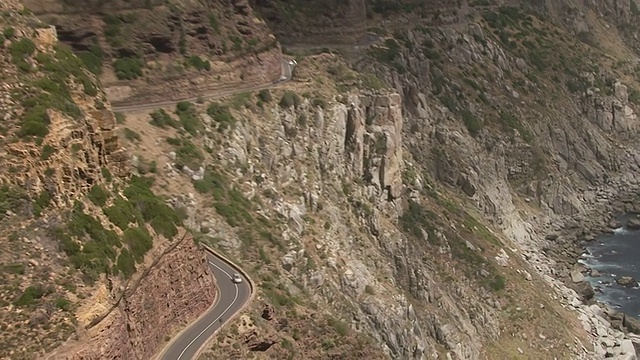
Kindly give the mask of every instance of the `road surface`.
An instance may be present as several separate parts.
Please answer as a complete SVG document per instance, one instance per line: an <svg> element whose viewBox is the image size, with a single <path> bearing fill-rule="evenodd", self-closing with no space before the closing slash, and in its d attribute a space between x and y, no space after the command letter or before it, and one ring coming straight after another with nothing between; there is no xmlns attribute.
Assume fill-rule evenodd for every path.
<svg viewBox="0 0 640 360"><path fill-rule="evenodd" d="M262 85L236 89L227 91L205 93L194 97L177 100L171 100L153 103L119 106L112 106L112 111L124 113L128 112L152 110L164 107L173 106L181 101L195 102L199 100L210 100L245 92L256 91L270 88L280 83L289 81L291 79L293 70L295 64L288 59L283 59L282 64L282 74L279 80L275 82L269 83Z"/></svg>
<svg viewBox="0 0 640 360"><path fill-rule="evenodd" d="M244 304L248 301L251 295L251 287L246 278L241 274L243 282L237 285L231 281L231 276L237 271L223 260L207 252L207 259L210 267L216 279L218 290L215 306L209 309L206 313L171 340L158 358L162 360L192 360L202 345L237 312L241 309Z"/></svg>

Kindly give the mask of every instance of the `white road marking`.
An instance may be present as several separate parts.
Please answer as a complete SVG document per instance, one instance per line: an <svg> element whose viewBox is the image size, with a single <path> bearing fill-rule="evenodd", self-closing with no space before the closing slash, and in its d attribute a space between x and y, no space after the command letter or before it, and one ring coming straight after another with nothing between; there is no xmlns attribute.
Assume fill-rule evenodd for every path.
<svg viewBox="0 0 640 360"><path fill-rule="evenodd" d="M195 337L183 350L178 357L177 360L180 360L189 347L212 326L234 305L238 297L239 293L237 284L234 284L235 292L234 300L232 302L221 314L221 315L212 322ZM221 268L212 262L210 260L209 263L217 268L223 272L231 278L231 275Z"/></svg>

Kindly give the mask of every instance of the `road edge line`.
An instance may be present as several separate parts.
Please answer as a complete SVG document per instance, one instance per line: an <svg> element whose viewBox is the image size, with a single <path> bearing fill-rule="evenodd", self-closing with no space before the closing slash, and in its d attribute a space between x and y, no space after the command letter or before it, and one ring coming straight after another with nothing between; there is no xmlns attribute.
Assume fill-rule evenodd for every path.
<svg viewBox="0 0 640 360"><path fill-rule="evenodd" d="M175 341L178 338L191 327L191 325L199 321L203 318L212 310L218 305L220 298L220 289L218 285L217 280L215 276L211 270L211 275L214 280L216 288L216 297L213 303L195 319L184 326L179 332L172 336L170 340L164 345L161 351L152 356L151 360L160 360L165 355L166 351ZM208 259L205 253L204 258L208 270L209 268ZM214 256L218 256L215 253Z"/></svg>
<svg viewBox="0 0 640 360"><path fill-rule="evenodd" d="M225 256L220 253L209 246L201 243L200 245L207 251L219 258L225 262L241 274L249 282L250 288L250 295L247 301L243 304L241 308L232 315L224 322L222 326L213 333L194 354L193 360L197 359L200 354L209 346L217 333L228 323L232 320L236 318L248 305L252 303L255 297L256 293L256 287L254 282L252 278L239 266Z"/></svg>

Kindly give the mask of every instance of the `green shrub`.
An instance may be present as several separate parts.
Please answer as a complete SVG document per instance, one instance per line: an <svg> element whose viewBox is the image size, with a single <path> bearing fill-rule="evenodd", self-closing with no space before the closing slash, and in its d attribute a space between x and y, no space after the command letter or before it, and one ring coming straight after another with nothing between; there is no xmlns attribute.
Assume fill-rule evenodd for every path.
<svg viewBox="0 0 640 360"><path fill-rule="evenodd" d="M365 293L369 295L375 295L375 291L373 287L370 285L366 285L365 288Z"/></svg>
<svg viewBox="0 0 640 360"><path fill-rule="evenodd" d="M136 266L133 257L129 251L125 248L123 248L117 260L117 267L123 275L125 279L129 279L136 271Z"/></svg>
<svg viewBox="0 0 640 360"><path fill-rule="evenodd" d="M126 118L125 115L119 112L115 112L114 114L116 121L117 124L123 124L126 122Z"/></svg>
<svg viewBox="0 0 640 360"><path fill-rule="evenodd" d="M181 222L175 210L170 207L160 198L153 193L150 188L153 180L149 178L136 177L134 176L131 181L130 185L124 190L124 195L128 198L130 203L134 205L136 209L141 215L145 222L149 223L157 234L165 236L168 239L172 239L177 233L177 227Z"/></svg>
<svg viewBox="0 0 640 360"><path fill-rule="evenodd" d="M89 192L88 197L96 206L103 207L108 199L110 194L109 193L109 192L100 185L98 184L94 184L96 185L93 185Z"/></svg>
<svg viewBox="0 0 640 360"><path fill-rule="evenodd" d="M437 239L435 235L435 228L431 221L436 220L436 215L433 213L424 209L420 204L410 201L407 208L403 213L399 220L402 231L411 235L417 239L423 239L423 230L427 233L429 242L437 242Z"/></svg>
<svg viewBox="0 0 640 360"><path fill-rule="evenodd" d="M189 57L187 61L187 64L193 67L198 70L204 70L208 71L211 70L211 66L209 61L203 59L196 55L192 55L194 56Z"/></svg>
<svg viewBox="0 0 640 360"><path fill-rule="evenodd" d="M115 261L117 253L115 249L121 246L121 241L118 235L114 231L105 229L101 223L90 215L84 213L82 204L77 202L74 207L66 226L59 227L54 230L53 234L58 240L60 244L60 249L67 254L74 268L79 269L85 277L85 280L90 283L94 282L102 273L107 274L112 270L111 263ZM81 242L84 246L79 246Z"/></svg>
<svg viewBox="0 0 640 360"><path fill-rule="evenodd" d="M12 27L8 27L4 29L3 34L4 38L8 39L12 39L15 35L15 29Z"/></svg>
<svg viewBox="0 0 640 360"><path fill-rule="evenodd" d="M174 146L179 146L182 144L182 140L179 138L167 137L169 138L166 138L167 143Z"/></svg>
<svg viewBox="0 0 640 360"><path fill-rule="evenodd" d="M92 97L97 95L98 91L92 80L85 74L81 74L80 78L79 76L81 82L83 86L83 90L85 94Z"/></svg>
<svg viewBox="0 0 640 360"><path fill-rule="evenodd" d="M493 290L497 292L503 290L506 286L506 280L504 276L497 274L499 275L495 275L492 279L487 280L487 285Z"/></svg>
<svg viewBox="0 0 640 360"><path fill-rule="evenodd" d="M104 57L103 50L97 42L90 46L88 51L81 51L77 55L87 68L90 71L96 75L100 75L102 72L103 59Z"/></svg>
<svg viewBox="0 0 640 360"><path fill-rule="evenodd" d="M516 117L506 112L500 112L500 119L503 125L509 128L515 129L519 134L525 142L529 143L533 140L533 136L531 134Z"/></svg>
<svg viewBox="0 0 640 360"><path fill-rule="evenodd" d="M194 185L197 191L201 193L212 193L215 199L220 200L225 196L226 192L226 188L230 180L226 176L219 172L214 170L211 168L207 168L204 175L202 180L195 181Z"/></svg>
<svg viewBox="0 0 640 360"><path fill-rule="evenodd" d="M299 96L297 94L290 90L286 90L281 99L280 104L279 102L280 107L285 108L297 107L301 104L301 100Z"/></svg>
<svg viewBox="0 0 640 360"><path fill-rule="evenodd" d="M220 30L220 24L216 16L212 14L210 15L209 16L209 23L214 33L219 34Z"/></svg>
<svg viewBox="0 0 640 360"><path fill-rule="evenodd" d="M126 230L123 235L123 241L128 247L131 251L131 255L136 262L140 263L144 260L144 256L148 251L152 249L153 245L152 239L146 228L143 226L141 227L131 227Z"/></svg>
<svg viewBox="0 0 640 360"><path fill-rule="evenodd" d="M162 128L169 126L175 128L179 128L179 123L172 118L164 109L154 110L150 115L151 119L149 122L151 125L156 126Z"/></svg>
<svg viewBox="0 0 640 360"><path fill-rule="evenodd" d="M113 177L111 173L108 168L104 167L102 168L101 169L101 173L104 178L107 182L111 182L113 179Z"/></svg>
<svg viewBox="0 0 640 360"><path fill-rule="evenodd" d="M260 101L265 102L271 102L272 100L271 92L267 89L263 89L258 93L258 97Z"/></svg>
<svg viewBox="0 0 640 360"><path fill-rule="evenodd" d="M104 213L111 222L118 227L123 231L127 229L130 223L134 223L139 219L132 205L126 200L119 196L114 199L113 205L109 207L102 209Z"/></svg>
<svg viewBox="0 0 640 360"><path fill-rule="evenodd" d="M27 63L27 58L31 56L35 53L36 49L35 43L31 39L27 38L21 38L20 40L14 41L9 45L9 49L12 59L13 63L22 71L26 72L30 71L30 66L28 62Z"/></svg>
<svg viewBox="0 0 640 360"><path fill-rule="evenodd" d="M231 113L228 107L215 102L212 102L207 109L207 113L212 119L218 123L218 130L224 130L233 126L236 122L236 120Z"/></svg>
<svg viewBox="0 0 640 360"><path fill-rule="evenodd" d="M127 140L132 141L141 141L141 137L140 134L135 131L128 128L124 128L124 135Z"/></svg>
<svg viewBox="0 0 640 360"><path fill-rule="evenodd" d="M176 107L176 115L178 115L181 124L185 131L186 131L193 136L197 136L204 128L203 124L198 116L195 106L189 102L179 102Z"/></svg>
<svg viewBox="0 0 640 360"><path fill-rule="evenodd" d="M41 152L40 157L41 160L45 160L49 159L51 155L55 152L55 148L47 144L48 145L44 145Z"/></svg>
<svg viewBox="0 0 640 360"><path fill-rule="evenodd" d="M333 327L336 332L340 335L342 336L346 336L348 334L349 330L349 329L348 325L344 322L336 319L330 318L327 322L329 326Z"/></svg>
<svg viewBox="0 0 640 360"><path fill-rule="evenodd" d="M17 212L18 208L22 205L26 203L28 197L25 191L21 189L16 187L12 187L8 185L2 185L0 188L0 219L4 217L7 211Z"/></svg>
<svg viewBox="0 0 640 360"><path fill-rule="evenodd" d="M372 74L366 74L362 76L361 80L361 84L365 89L369 89L378 90L382 89L386 86L384 84L376 75Z"/></svg>
<svg viewBox="0 0 640 360"><path fill-rule="evenodd" d="M47 190L43 190L36 199L36 200L34 204L34 215L36 216L40 216L41 212L47 207L48 207L51 201L51 196Z"/></svg>
<svg viewBox="0 0 640 360"><path fill-rule="evenodd" d="M466 109L462 110L462 119L465 126L468 130L469 132L472 136L476 136L479 132L481 130L482 126L481 124L473 113Z"/></svg>
<svg viewBox="0 0 640 360"><path fill-rule="evenodd" d="M211 193L215 199L214 206L217 212L224 217L228 224L232 226L239 226L245 224L251 224L255 221L249 211L251 208L251 202L237 189L233 188L229 188L228 184L230 183L229 179L223 174L211 168L207 168L203 179L194 182L194 186L199 193Z"/></svg>
<svg viewBox="0 0 640 360"><path fill-rule="evenodd" d="M55 304L56 308L57 308L64 311L70 311L72 307L72 305L70 301L64 298L58 298L57 300L56 298Z"/></svg>
<svg viewBox="0 0 640 360"><path fill-rule="evenodd" d="M118 58L114 63L114 66L118 79L125 80L131 80L139 78L143 75L143 70L144 64L141 59L128 57Z"/></svg>
<svg viewBox="0 0 640 360"><path fill-rule="evenodd" d="M180 144L176 152L176 161L178 166L186 166L192 169L196 169L200 167L204 159L204 155L201 151L194 143L187 139L181 139L179 144Z"/></svg>
<svg viewBox="0 0 640 360"><path fill-rule="evenodd" d="M25 289L19 298L14 301L14 305L21 307L25 307L35 305L38 299L40 299L45 296L51 294L54 290L50 287L39 284L35 285L31 285Z"/></svg>
<svg viewBox="0 0 640 360"><path fill-rule="evenodd" d="M2 273L9 274L16 274L23 275L25 272L25 265L20 263L9 263L11 264L0 265L0 269Z"/></svg>
<svg viewBox="0 0 640 360"><path fill-rule="evenodd" d="M75 119L81 115L81 111L71 98L67 82L72 75L82 83L86 94L97 94L97 89L83 69L82 62L72 54L66 46L56 45L54 55L41 53L37 54L36 59L45 75L34 81L29 87L28 95L23 98L22 104L27 110L23 117L18 134L21 138L32 137L40 139L48 134L49 119L46 112L48 108L56 109ZM24 54L33 53L28 41L14 48L12 54L18 59L26 58Z"/></svg>

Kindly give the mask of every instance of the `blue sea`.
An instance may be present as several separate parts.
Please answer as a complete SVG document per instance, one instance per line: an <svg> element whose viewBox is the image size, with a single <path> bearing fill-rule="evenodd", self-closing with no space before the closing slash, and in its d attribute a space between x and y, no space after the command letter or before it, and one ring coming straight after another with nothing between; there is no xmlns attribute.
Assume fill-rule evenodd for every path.
<svg viewBox="0 0 640 360"><path fill-rule="evenodd" d="M597 276L586 277L596 292L596 299L640 320L640 287L628 288L618 285L615 281L616 277L627 276L633 277L636 281L640 281L640 230L627 230L624 226L615 230L613 234L604 234L598 237L596 241L587 244L587 250L582 256L579 262L598 272ZM630 216L628 215L617 219L624 224Z"/></svg>

